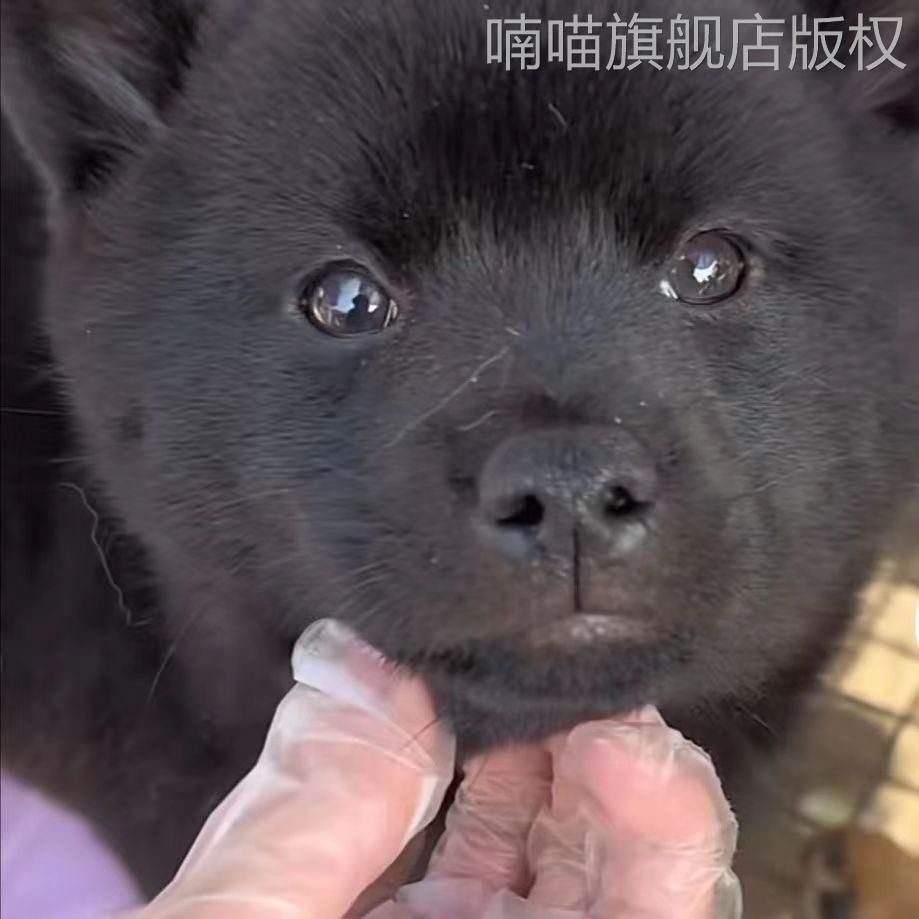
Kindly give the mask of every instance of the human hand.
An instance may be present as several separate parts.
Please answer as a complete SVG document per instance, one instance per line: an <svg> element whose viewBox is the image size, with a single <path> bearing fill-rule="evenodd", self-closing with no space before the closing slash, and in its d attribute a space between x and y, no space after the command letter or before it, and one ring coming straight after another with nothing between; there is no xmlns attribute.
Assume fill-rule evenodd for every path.
<svg viewBox="0 0 919 919"><path fill-rule="evenodd" d="M404 678L340 624L326 619L309 627L294 648L293 671L298 682L279 704L258 762L209 817L173 881L135 919L341 919L360 893L380 876L436 814L454 774L455 741L436 719L429 695L420 680Z"/></svg>
<svg viewBox="0 0 919 919"><path fill-rule="evenodd" d="M740 914L739 887L729 870L737 830L709 759L647 709L634 718L587 723L544 746L512 747L472 760L426 877L366 914L373 919L559 919L563 917L667 917L671 919L733 919ZM259 762L209 818L175 879L136 919L286 917L329 919L362 914L350 908L437 812L454 770L455 743L436 718L422 682L401 676L339 624L323 622L306 631L293 658L298 684L280 704Z"/></svg>
<svg viewBox="0 0 919 919"><path fill-rule="evenodd" d="M481 757L466 766L466 777L447 819L447 830L435 851L425 880L402 889L394 901L371 912L368 919L666 919L735 919L741 915L741 887L730 868L738 830L709 757L663 722L655 710L648 708L625 718L585 723L550 742L547 750L532 746L510 748Z"/></svg>

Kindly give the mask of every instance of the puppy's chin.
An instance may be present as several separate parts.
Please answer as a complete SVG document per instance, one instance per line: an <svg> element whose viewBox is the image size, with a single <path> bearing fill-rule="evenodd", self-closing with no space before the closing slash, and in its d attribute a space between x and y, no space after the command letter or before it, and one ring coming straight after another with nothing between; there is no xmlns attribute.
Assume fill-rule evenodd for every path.
<svg viewBox="0 0 919 919"><path fill-rule="evenodd" d="M592 671L598 678L593 686L579 685L575 675L578 666L567 660L560 662L551 675L555 677L542 683L538 691L533 682L534 674L523 667L515 680L513 668L487 679L435 670L425 673L423 677L433 696L438 716L446 721L456 735L462 755L473 754L510 743L540 742L557 733L569 730L583 722L620 714L656 700L647 680L634 679L621 683L600 680L600 672ZM542 676L550 676L548 669Z"/></svg>
<svg viewBox="0 0 919 919"><path fill-rule="evenodd" d="M482 694L471 692L465 687L453 685L443 678L428 678L438 714L447 722L456 736L460 756L464 757L512 743L541 742L555 734L570 730L580 723L621 714L639 706L640 693L624 697L620 701L598 704L585 701L549 700L520 706L496 696L490 701Z"/></svg>

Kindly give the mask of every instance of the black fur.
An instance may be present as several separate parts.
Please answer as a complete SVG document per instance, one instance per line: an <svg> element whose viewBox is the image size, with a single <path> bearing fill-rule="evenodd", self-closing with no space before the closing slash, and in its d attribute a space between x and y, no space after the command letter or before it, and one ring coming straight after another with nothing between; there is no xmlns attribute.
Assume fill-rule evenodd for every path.
<svg viewBox="0 0 919 919"><path fill-rule="evenodd" d="M519 15L519 4L446 2L258 3L92 3L83 14L49 0L3 3L3 105L47 181L54 242L40 323L32 312L39 272L39 200L10 137L3 141L4 505L4 752L7 762L92 813L150 890L165 880L210 805L253 759L269 714L286 685L289 645L313 617L339 615L395 660L424 673L467 749L546 733L649 700L716 754L723 769L780 727L833 647L916 473L917 149L909 102L915 73L752 71L509 72L485 62L485 18ZM582 558L590 602L642 611L656 634L651 644L532 651L516 636L571 611L572 559L521 569L476 538L476 482L487 459L510 435L580 427L626 430L650 455L661 487L651 540L614 566ZM324 336L290 308L304 280L341 258L366 264L400 301L400 321L381 335L349 342ZM709 311L688 309L657 290L668 257L689 232L726 226L749 246L749 281L731 303ZM528 5L536 16L571 19L573 4ZM745 4L711 1L700 13L749 14ZM575 5L609 20L611 10Z"/></svg>

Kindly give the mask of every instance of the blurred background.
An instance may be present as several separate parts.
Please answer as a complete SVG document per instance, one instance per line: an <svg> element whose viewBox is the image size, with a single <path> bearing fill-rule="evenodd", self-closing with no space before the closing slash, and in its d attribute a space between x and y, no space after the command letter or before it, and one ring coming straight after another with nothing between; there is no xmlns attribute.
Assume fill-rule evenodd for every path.
<svg viewBox="0 0 919 919"><path fill-rule="evenodd" d="M909 514L892 556L863 594L862 611L836 661L810 699L805 716L783 753L757 777L757 793L764 814L742 835L737 867L744 886L745 916L749 919L908 919L919 916L919 635L919 562L909 555L909 543L919 531L919 513Z"/></svg>

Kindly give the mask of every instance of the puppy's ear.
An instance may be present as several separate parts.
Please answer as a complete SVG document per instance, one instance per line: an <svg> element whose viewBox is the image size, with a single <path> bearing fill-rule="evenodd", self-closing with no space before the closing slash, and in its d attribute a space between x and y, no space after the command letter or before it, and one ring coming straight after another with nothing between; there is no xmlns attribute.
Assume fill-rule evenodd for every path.
<svg viewBox="0 0 919 919"><path fill-rule="evenodd" d="M18 137L57 193L66 199L89 196L113 174L126 157L150 139L157 130L163 113L179 91L194 48L204 0L0 0L0 37L3 108L12 121Z"/></svg>
<svg viewBox="0 0 919 919"><path fill-rule="evenodd" d="M843 102L853 115L863 120L867 118L870 127L919 139L919 2L915 0L806 0L807 11L815 17L843 17L844 23L829 23L827 28L845 31L838 58L845 68L841 71L831 65L820 72L840 94ZM878 47L878 38L890 48L890 53L897 63L887 59L875 66L870 66L881 57L883 49ZM862 40L863 61L859 70L857 40ZM881 35L875 34L875 23ZM858 31L861 24L866 31Z"/></svg>

